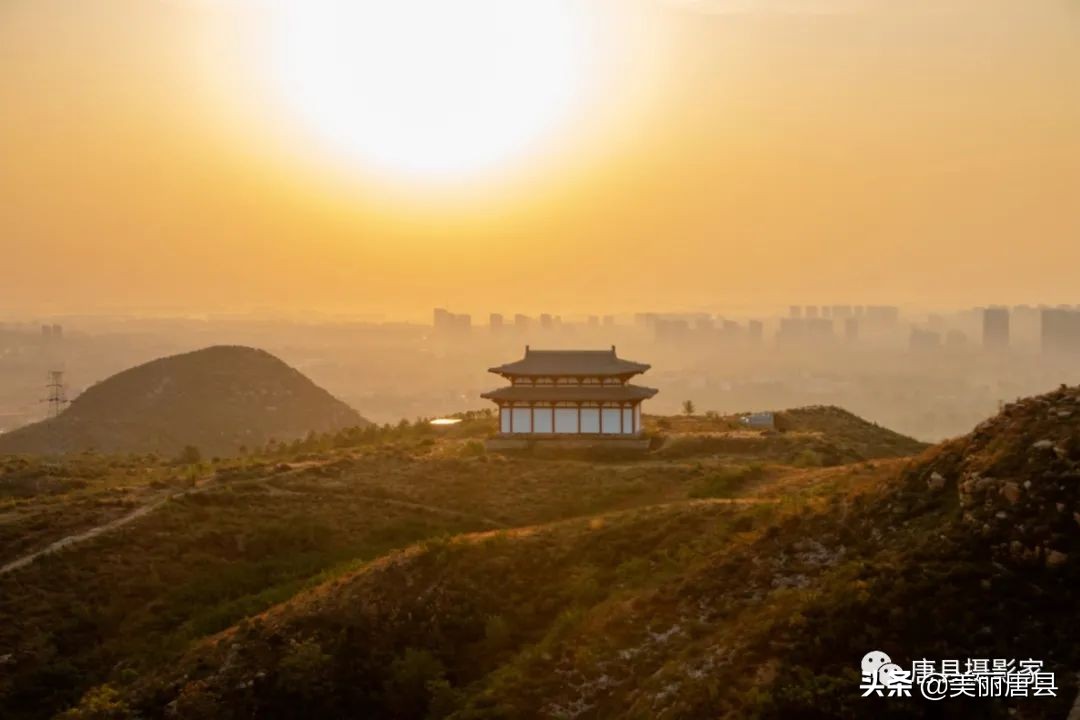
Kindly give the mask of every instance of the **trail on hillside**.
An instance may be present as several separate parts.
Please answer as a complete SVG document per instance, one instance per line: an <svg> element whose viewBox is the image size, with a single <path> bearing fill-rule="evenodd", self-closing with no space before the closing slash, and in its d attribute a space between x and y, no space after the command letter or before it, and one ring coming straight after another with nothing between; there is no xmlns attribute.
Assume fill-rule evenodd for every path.
<svg viewBox="0 0 1080 720"><path fill-rule="evenodd" d="M28 565L41 557L83 542L123 526L159 508L171 500L187 495L205 491L208 486L192 488L174 493L144 505L130 513L121 517L79 533L67 536L56 541L39 550L23 556L0 567L0 576Z"/></svg>
<svg viewBox="0 0 1080 720"><path fill-rule="evenodd" d="M128 514L81 532L63 537L38 550L27 554L0 566L0 577L28 565L42 557L82 543L122 527L159 509L171 501L227 486L206 477L200 484L147 503ZM491 518L443 507L379 496L353 495L354 499L373 503L414 510L456 519L471 521L496 529L508 528L506 524ZM287 472L250 480L232 481L229 486L246 486L264 484L281 478L284 474L293 473L326 463L314 462L293 464Z"/></svg>

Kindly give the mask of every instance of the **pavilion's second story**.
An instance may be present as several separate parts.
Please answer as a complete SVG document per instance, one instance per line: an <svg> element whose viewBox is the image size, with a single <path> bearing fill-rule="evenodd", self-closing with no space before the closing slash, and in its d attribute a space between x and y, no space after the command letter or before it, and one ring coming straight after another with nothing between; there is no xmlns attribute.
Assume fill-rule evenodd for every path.
<svg viewBox="0 0 1080 720"><path fill-rule="evenodd" d="M649 365L618 358L614 345L610 350L595 351L591 350L533 350L527 345L523 359L488 369L489 371L501 375L510 381L512 385L534 387L614 386L625 385L630 378L649 369Z"/></svg>

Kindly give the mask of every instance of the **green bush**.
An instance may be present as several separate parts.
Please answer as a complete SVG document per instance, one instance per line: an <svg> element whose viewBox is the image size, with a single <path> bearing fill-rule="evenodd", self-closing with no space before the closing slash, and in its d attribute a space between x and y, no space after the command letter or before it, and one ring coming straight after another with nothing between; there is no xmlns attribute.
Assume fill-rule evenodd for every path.
<svg viewBox="0 0 1080 720"><path fill-rule="evenodd" d="M760 479L764 476L764 467L757 463L749 465L742 465L726 467L707 476L690 490L689 495L692 499L734 497L750 483Z"/></svg>

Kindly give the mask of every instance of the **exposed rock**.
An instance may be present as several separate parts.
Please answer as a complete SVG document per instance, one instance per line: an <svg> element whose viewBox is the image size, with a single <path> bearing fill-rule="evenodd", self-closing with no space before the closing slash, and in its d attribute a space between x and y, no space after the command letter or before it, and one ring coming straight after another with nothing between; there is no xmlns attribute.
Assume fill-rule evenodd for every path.
<svg viewBox="0 0 1080 720"><path fill-rule="evenodd" d="M931 475L927 482L928 489L935 492L941 491L945 486L945 478L939 473L935 471Z"/></svg>
<svg viewBox="0 0 1080 720"><path fill-rule="evenodd" d="M1014 482L1006 482L1001 489L1001 493L1012 505L1018 502L1021 496L1021 490L1019 485Z"/></svg>
<svg viewBox="0 0 1080 720"><path fill-rule="evenodd" d="M1046 560L1045 560L1047 567L1057 567L1065 564L1068 560L1068 554L1055 550L1050 550L1046 556Z"/></svg>

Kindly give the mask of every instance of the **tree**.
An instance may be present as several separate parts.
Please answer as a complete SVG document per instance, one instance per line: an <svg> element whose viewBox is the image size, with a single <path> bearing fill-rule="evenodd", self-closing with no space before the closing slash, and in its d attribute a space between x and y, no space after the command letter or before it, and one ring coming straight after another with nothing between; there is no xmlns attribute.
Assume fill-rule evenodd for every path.
<svg viewBox="0 0 1080 720"><path fill-rule="evenodd" d="M184 465L194 465L200 463L202 459L201 453L198 448L192 445L186 445L182 450L177 460L178 463Z"/></svg>
<svg viewBox="0 0 1080 720"><path fill-rule="evenodd" d="M684 414L688 416L694 415L696 409L694 403L690 400L685 400L682 404L682 409Z"/></svg>

